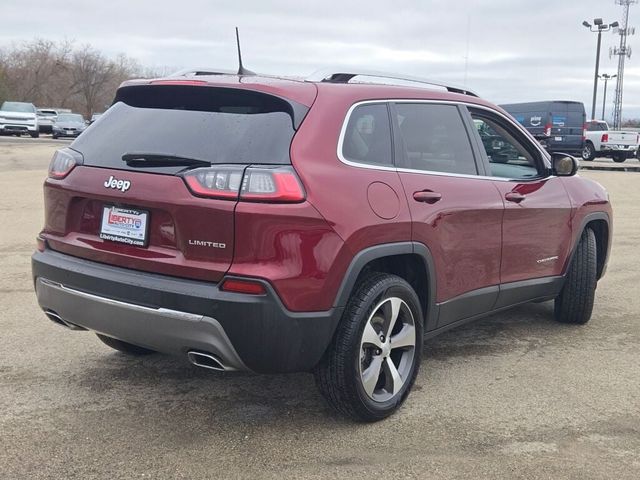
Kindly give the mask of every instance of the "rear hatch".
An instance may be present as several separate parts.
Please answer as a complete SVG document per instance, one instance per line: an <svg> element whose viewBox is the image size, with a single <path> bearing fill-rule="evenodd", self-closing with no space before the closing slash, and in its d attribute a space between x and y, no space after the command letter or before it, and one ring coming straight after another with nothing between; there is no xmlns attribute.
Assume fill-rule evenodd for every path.
<svg viewBox="0 0 640 480"><path fill-rule="evenodd" d="M258 179L260 172L287 172L290 167L289 148L296 129L309 108L296 102L262 92L237 88L221 87L195 82L187 86L172 80L169 84L135 85L121 88L112 107L84 132L69 148L56 154L50 170L56 170L55 163L72 157L76 164L68 174L53 172L45 184L45 225L43 236L53 250L104 263L157 273L218 282L230 267L234 248L234 211L251 171L254 176L249 183L257 186L254 195L257 201L261 199ZM273 201L280 200L270 192Z"/></svg>
<svg viewBox="0 0 640 480"><path fill-rule="evenodd" d="M586 120L586 113L582 104L573 102L553 102L551 116L551 129L549 143L552 148L556 150L569 149L572 151L580 150L583 146Z"/></svg>

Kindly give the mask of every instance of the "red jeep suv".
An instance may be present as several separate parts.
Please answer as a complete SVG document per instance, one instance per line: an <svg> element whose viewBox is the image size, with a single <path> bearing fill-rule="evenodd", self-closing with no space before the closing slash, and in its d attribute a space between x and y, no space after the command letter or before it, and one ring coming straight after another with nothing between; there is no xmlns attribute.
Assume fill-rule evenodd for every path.
<svg viewBox="0 0 640 480"><path fill-rule="evenodd" d="M313 372L323 396L336 410L362 421L380 420L395 411L407 397L420 367L423 339L491 313L525 302L554 300L557 321L580 324L590 319L597 282L605 272L611 240L611 210L606 190L593 181L575 176L577 163L570 155L550 155L508 114L465 89L378 73L323 70L306 80L199 72L161 79L125 82L118 90L113 106L68 147L55 152L44 187L45 221L31 265L39 304L50 319L73 330L93 330L106 345L130 354L161 352L185 356L195 365L211 369L262 372Z"/></svg>

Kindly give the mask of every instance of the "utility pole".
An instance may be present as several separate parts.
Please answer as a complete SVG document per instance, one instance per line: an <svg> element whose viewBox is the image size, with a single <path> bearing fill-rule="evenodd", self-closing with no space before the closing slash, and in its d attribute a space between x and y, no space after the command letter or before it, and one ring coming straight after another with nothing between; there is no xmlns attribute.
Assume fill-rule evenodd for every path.
<svg viewBox="0 0 640 480"><path fill-rule="evenodd" d="M608 80L617 77L617 75L616 75L603 74L599 77L604 79L604 93L603 97L602 114L602 119L604 122L605 118L606 100L607 94L607 90Z"/></svg>
<svg viewBox="0 0 640 480"><path fill-rule="evenodd" d="M466 41L465 64L464 77L464 81L463 85L466 89L468 77L469 50L470 37L471 23L471 17L472 16L468 15L467 22L467 30L466 34L467 36Z"/></svg>
<svg viewBox="0 0 640 480"><path fill-rule="evenodd" d="M610 29L618 27L618 22L614 22L610 24L607 24L603 22L602 18L595 18L593 26L587 21L583 21L583 26L587 27L590 31L598 34L597 39L596 58L594 78L591 119L595 119L596 111L597 86L598 82L601 44L601 38L602 32L610 31ZM626 1L637 1L635 0L623 0Z"/></svg>
<svg viewBox="0 0 640 480"><path fill-rule="evenodd" d="M635 28L628 26L629 14L630 6L638 2L638 0L615 0L615 3L623 7L623 19L621 24L617 31L620 36L620 42L619 47L613 47L610 51L610 56L619 56L618 64L617 79L614 106L614 129L620 129L622 121L622 106L625 59L631 57L631 47L627 45L627 36L635 34Z"/></svg>

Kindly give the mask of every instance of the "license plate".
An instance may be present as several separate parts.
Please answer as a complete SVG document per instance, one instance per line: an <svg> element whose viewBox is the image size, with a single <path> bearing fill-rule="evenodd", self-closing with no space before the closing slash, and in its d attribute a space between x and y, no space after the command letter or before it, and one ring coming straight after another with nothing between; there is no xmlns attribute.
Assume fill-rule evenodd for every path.
<svg viewBox="0 0 640 480"><path fill-rule="evenodd" d="M554 140L557 141L562 141L562 137L555 137Z"/></svg>
<svg viewBox="0 0 640 480"><path fill-rule="evenodd" d="M112 206L104 206L100 232L100 239L123 243L136 246L146 246L147 238L148 212L139 210Z"/></svg>

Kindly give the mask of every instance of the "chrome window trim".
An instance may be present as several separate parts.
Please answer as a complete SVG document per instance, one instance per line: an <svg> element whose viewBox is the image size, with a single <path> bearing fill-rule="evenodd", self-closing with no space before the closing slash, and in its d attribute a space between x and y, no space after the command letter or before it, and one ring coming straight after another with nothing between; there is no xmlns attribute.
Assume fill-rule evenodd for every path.
<svg viewBox="0 0 640 480"><path fill-rule="evenodd" d="M341 128L337 146L337 157L343 163L352 167L386 171L391 171L407 173L416 173L437 176L452 177L509 182L525 182L538 181L543 179L556 178L553 174L545 177L537 177L529 179L515 179L492 176L462 174L425 170L411 169L368 164L353 161L345 158L342 152L344 139L346 134L346 130L351 116L354 110L362 105L375 104L402 103L417 103L450 105L457 106L462 105L468 108L476 108L485 110L499 116L517 129L526 136L530 136L529 132L521 125L513 121L504 114L494 109L489 107L468 102L449 100L403 99L388 98L388 99L365 100L354 103L348 110L346 114ZM532 142L537 151L539 152L547 168L551 168L547 152L539 146L536 142Z"/></svg>

